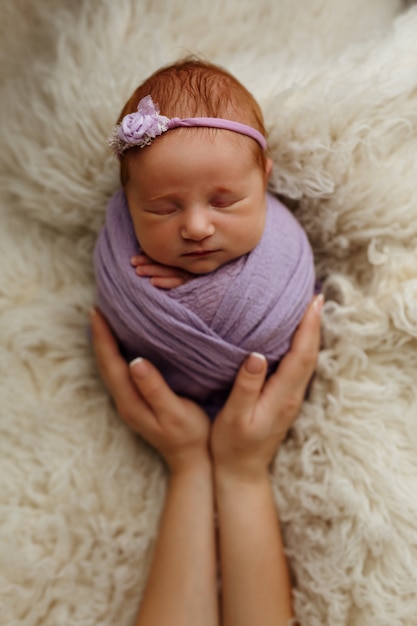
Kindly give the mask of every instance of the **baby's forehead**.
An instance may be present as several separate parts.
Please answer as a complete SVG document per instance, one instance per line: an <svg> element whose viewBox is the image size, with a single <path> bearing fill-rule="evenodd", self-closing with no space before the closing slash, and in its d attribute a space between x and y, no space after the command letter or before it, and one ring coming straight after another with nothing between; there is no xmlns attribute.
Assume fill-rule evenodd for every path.
<svg viewBox="0 0 417 626"><path fill-rule="evenodd" d="M158 157L166 155L176 159L178 154L182 154L184 158L188 157L191 161L195 159L196 154L206 154L209 159L214 153L221 161L230 159L234 161L251 160L253 155L257 153L259 149L257 144L252 138L230 130L204 127L178 127L170 130L155 140L152 144L139 151L144 157L148 154L156 157L158 152Z"/></svg>
<svg viewBox="0 0 417 626"><path fill-rule="evenodd" d="M178 164L191 165L198 163L203 163L227 166L228 170L240 167L250 168L254 163L253 155L257 148L256 142L252 139L234 132L220 129L199 128L180 128L171 130L155 140L152 144L138 151L138 160L141 164L156 168L170 166L174 167Z"/></svg>
<svg viewBox="0 0 417 626"><path fill-rule="evenodd" d="M244 186L255 176L262 175L260 168L252 157L250 145L245 144L241 145L239 139L220 137L214 139L203 132L203 139L196 135L201 129L191 129L192 133L186 135L186 139L182 140L181 136L185 133L189 133L188 129L179 129L168 133L150 145L140 150L132 161L129 169L131 182L146 194L164 189L173 190L200 189L211 190L235 190ZM256 142L247 137L247 143Z"/></svg>

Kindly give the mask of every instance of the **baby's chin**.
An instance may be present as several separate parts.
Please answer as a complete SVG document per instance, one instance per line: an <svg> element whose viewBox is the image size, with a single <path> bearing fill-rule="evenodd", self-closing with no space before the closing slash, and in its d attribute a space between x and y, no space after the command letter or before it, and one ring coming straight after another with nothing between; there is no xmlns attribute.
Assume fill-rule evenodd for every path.
<svg viewBox="0 0 417 626"><path fill-rule="evenodd" d="M193 258L187 262L177 266L184 271L196 276L210 274L234 261L244 255L240 255L232 258L213 258L209 257Z"/></svg>
<svg viewBox="0 0 417 626"><path fill-rule="evenodd" d="M208 274L215 271L221 267L221 266L225 265L226 261L221 262L217 260L206 257L200 258L194 258L187 260L187 262L181 264L181 269L193 275L201 275Z"/></svg>

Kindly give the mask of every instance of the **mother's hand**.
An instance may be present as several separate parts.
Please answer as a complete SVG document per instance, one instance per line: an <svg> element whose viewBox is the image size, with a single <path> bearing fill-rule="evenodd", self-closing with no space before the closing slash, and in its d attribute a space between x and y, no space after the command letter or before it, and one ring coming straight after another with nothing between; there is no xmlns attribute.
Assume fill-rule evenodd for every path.
<svg viewBox="0 0 417 626"><path fill-rule="evenodd" d="M252 354L247 358L239 372L230 396L214 422L211 440L211 447L216 469L233 477L252 480L265 475L276 451L298 414L305 396L306 390L316 365L320 341L320 314L323 304L323 296L316 296L310 304L299 327L294 336L290 350L282 360L276 372L264 383L267 367L266 359L261 355Z"/></svg>
<svg viewBox="0 0 417 626"><path fill-rule="evenodd" d="M145 359L137 359L128 365L121 355L117 344L105 319L99 311L93 309L91 316L92 339L98 366L103 380L114 401L118 413L125 422L161 453L173 473L195 468L197 462L209 463L209 453L208 446L210 423L206 413L192 401L178 396L171 390L155 367Z"/></svg>
<svg viewBox="0 0 417 626"><path fill-rule="evenodd" d="M276 373L271 376L265 385L266 363L261 355L250 355L241 368L227 402L215 420L211 437L211 449L217 467L243 477L245 473L251 476L266 470L277 448L298 414L316 363L320 338L320 313L322 306L322 297L316 297L310 305L294 337L290 351L283 359ZM100 373L122 419L160 452L173 472L188 469L201 460L207 461L209 457L210 422L204 411L192 401L178 396L171 390L155 367L146 360L136 360L129 366L120 354L117 344L103 316L95 309L91 316L93 344Z"/></svg>

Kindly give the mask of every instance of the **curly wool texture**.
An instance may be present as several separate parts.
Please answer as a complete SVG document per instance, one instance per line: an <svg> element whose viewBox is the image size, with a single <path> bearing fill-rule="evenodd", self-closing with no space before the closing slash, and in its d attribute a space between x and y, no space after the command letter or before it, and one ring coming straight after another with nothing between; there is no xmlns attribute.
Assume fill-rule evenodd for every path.
<svg viewBox="0 0 417 626"><path fill-rule="evenodd" d="M417 128L417 10L395 0L309 0L280 2L236 0L194 3L189 0L142 2L17 0L2 7L0 60L2 111L0 165L1 238L0 321L1 428L0 447L0 623L9 626L90 626L131 625L144 584L164 494L165 476L159 458L120 423L98 377L86 331L87 312L93 301L92 251L108 199L118 185L117 165L105 144L122 104L138 82L164 63L193 51L227 67L253 91L265 113L274 168L272 189L289 198L313 245L318 276L326 276L322 350L309 401L273 465L272 476L294 578L296 615L303 626L417 626L417 608L417 465L416 456L417 287L416 150Z"/></svg>

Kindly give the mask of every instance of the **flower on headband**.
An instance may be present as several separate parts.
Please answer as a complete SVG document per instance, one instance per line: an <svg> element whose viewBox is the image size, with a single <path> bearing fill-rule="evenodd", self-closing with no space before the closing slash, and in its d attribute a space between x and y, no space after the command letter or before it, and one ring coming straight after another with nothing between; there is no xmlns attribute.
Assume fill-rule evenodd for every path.
<svg viewBox="0 0 417 626"><path fill-rule="evenodd" d="M154 138L160 135L168 129L169 118L159 115L159 110L155 105L150 95L143 98L139 103L137 108L137 112L126 115L122 120L115 128L109 140L110 147L114 149L116 154L120 155L126 150L132 147L138 147L142 148L150 144Z"/></svg>

